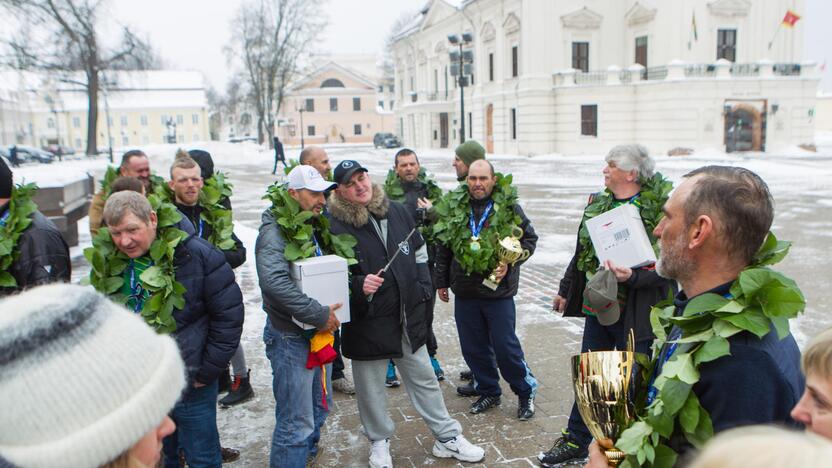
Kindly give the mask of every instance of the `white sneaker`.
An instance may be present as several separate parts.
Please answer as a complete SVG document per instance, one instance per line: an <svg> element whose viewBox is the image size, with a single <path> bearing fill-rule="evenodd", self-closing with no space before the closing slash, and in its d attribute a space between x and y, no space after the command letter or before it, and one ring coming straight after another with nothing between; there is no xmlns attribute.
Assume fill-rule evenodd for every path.
<svg viewBox="0 0 832 468"><path fill-rule="evenodd" d="M433 455L439 458L454 458L461 461L470 462L478 462L484 459L484 449L478 446L472 444L468 441L461 434L456 437L446 442L435 441L432 451Z"/></svg>
<svg viewBox="0 0 832 468"><path fill-rule="evenodd" d="M336 380L332 380L332 386L335 390L347 395L352 395L356 394L354 385L346 376Z"/></svg>
<svg viewBox="0 0 832 468"><path fill-rule="evenodd" d="M389 449L390 446L389 439L384 439L382 440L374 441L373 440L369 458L369 466L372 468L392 468L393 466L392 460Z"/></svg>

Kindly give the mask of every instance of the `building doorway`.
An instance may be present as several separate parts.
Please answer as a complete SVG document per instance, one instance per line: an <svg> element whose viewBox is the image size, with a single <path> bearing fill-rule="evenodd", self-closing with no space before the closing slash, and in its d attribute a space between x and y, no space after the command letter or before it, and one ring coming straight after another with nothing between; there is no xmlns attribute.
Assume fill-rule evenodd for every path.
<svg viewBox="0 0 832 468"><path fill-rule="evenodd" d="M488 104L486 110L486 153L494 153L493 122L493 104Z"/></svg>
<svg viewBox="0 0 832 468"><path fill-rule="evenodd" d="M336 125L331 125L327 133L326 138L326 143L345 143L345 138L342 132L340 127Z"/></svg>
<svg viewBox="0 0 832 468"><path fill-rule="evenodd" d="M448 117L448 113L439 113L440 121L440 148L447 148L449 141Z"/></svg>
<svg viewBox="0 0 832 468"><path fill-rule="evenodd" d="M731 100L725 102L724 108L725 130L725 146L726 152L765 151L766 119L767 100Z"/></svg>

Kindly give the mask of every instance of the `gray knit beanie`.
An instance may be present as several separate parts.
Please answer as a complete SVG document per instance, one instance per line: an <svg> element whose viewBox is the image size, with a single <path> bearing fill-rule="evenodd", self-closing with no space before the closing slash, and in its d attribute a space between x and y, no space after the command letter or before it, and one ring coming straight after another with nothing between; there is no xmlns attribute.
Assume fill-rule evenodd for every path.
<svg viewBox="0 0 832 468"><path fill-rule="evenodd" d="M469 140L459 145L455 150L455 153L466 166L470 166L475 160L485 159L485 149L479 143L474 140Z"/></svg>
<svg viewBox="0 0 832 468"><path fill-rule="evenodd" d="M97 467L116 458L135 444L148 432L158 426L174 405L185 385L185 370L176 342L170 337L156 334L142 319L87 287L62 284L38 287L0 301L0 399L3 403L0 420L0 465L4 460L21 467Z"/></svg>

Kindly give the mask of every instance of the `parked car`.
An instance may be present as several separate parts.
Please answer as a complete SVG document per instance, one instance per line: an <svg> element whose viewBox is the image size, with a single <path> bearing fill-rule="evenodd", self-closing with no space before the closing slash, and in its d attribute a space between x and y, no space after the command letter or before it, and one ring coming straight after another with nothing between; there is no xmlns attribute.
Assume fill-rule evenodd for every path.
<svg viewBox="0 0 832 468"><path fill-rule="evenodd" d="M46 147L42 148L43 150L51 153L55 155L59 154L59 153L63 156L69 155L73 155L75 153L75 149L71 147L62 145L52 144Z"/></svg>
<svg viewBox="0 0 832 468"><path fill-rule="evenodd" d="M240 143L247 142L258 143L258 141L257 137L253 136L241 136L239 137L231 137L227 139L227 142L232 143Z"/></svg>
<svg viewBox="0 0 832 468"><path fill-rule="evenodd" d="M55 159L55 155L50 152L41 150L37 148L19 145L17 146L18 158L23 162L27 161L43 163L45 164L52 163Z"/></svg>
<svg viewBox="0 0 832 468"><path fill-rule="evenodd" d="M374 135L373 142L375 148L396 148L401 146L401 142L399 140L396 135L388 132L379 132Z"/></svg>

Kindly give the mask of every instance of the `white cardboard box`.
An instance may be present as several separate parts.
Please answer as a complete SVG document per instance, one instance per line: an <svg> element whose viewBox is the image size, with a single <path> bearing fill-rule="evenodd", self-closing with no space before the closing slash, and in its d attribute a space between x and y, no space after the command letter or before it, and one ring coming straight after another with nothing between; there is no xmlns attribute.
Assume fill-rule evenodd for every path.
<svg viewBox="0 0 832 468"><path fill-rule="evenodd" d="M325 306L341 303L341 307L336 311L336 315L342 324L350 321L348 267L346 260L336 255L326 255L296 261L291 263L291 275L293 280L303 293ZM313 325L305 324L293 319L296 324L305 330L312 329Z"/></svg>
<svg viewBox="0 0 832 468"><path fill-rule="evenodd" d="M628 203L585 221L587 228L601 266L607 260L611 260L615 264L634 268L656 263L656 257L645 229L637 207Z"/></svg>

